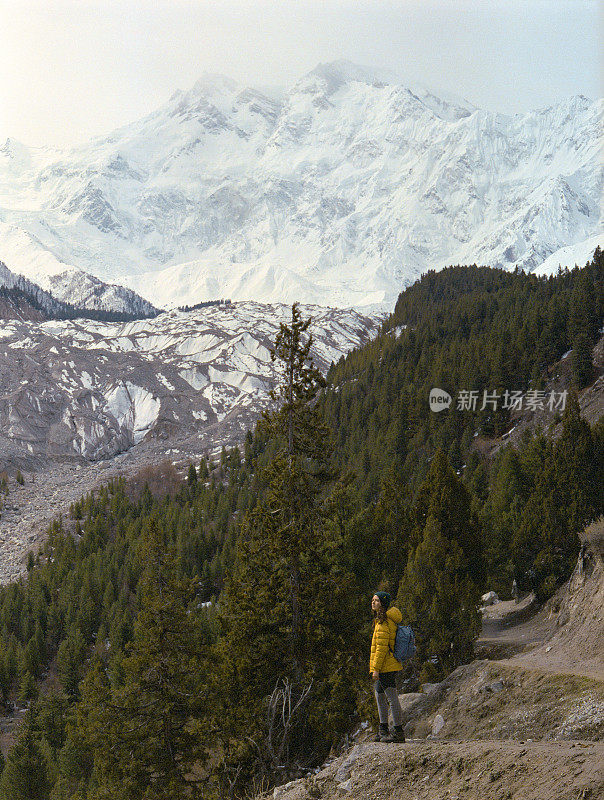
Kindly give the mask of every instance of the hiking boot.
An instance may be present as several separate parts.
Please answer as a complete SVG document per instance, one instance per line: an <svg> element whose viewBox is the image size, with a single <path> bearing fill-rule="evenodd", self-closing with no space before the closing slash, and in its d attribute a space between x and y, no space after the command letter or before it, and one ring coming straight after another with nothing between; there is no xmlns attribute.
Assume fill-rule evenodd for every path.
<svg viewBox="0 0 604 800"><path fill-rule="evenodd" d="M392 736L392 741L395 743L405 743L405 738L404 731L402 726L395 726Z"/></svg>
<svg viewBox="0 0 604 800"><path fill-rule="evenodd" d="M388 726L380 723L378 731L374 738L374 742L393 741L390 739L383 738L390 736Z"/></svg>

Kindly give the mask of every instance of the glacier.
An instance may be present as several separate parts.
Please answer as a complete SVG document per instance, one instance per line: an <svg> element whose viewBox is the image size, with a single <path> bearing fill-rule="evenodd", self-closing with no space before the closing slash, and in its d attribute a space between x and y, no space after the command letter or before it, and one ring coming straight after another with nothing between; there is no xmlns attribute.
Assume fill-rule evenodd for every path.
<svg viewBox="0 0 604 800"><path fill-rule="evenodd" d="M40 322L7 319L0 328L0 471L11 466L30 470L62 461L80 463L115 458L119 454L146 446L152 460L165 450L165 439L198 454L204 442L239 440L270 402L267 392L275 379L270 350L280 323L289 320L291 311L286 305L245 302L220 304L186 312L166 311L154 318L123 323L109 323L83 319ZM334 361L377 334L384 315L366 315L354 310L301 306L304 317L312 316L313 357L323 371Z"/></svg>

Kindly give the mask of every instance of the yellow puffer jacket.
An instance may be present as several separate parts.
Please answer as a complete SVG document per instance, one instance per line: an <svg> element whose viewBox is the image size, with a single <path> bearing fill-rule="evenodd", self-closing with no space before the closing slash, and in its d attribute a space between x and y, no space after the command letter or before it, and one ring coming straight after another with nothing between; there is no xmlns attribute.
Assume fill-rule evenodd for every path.
<svg viewBox="0 0 604 800"><path fill-rule="evenodd" d="M399 609L392 607L386 612L386 620L382 623L376 622L373 633L371 648L370 665L370 672L376 671L381 672L390 672L402 670L402 663L395 659L393 653L396 634L397 626L402 620L402 615Z"/></svg>

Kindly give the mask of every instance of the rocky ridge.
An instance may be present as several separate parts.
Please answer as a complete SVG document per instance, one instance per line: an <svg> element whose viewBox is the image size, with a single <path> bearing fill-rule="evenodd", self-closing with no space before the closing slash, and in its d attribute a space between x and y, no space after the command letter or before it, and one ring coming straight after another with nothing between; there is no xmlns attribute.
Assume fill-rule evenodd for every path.
<svg viewBox="0 0 604 800"><path fill-rule="evenodd" d="M97 279L78 271L65 273L61 276L50 276L47 281L52 291L70 300L57 300L55 296L21 275L14 273L0 260L0 288L6 298L10 293L16 302L0 308L0 319L28 319L32 321L40 321L47 318L73 318L80 312L111 312L139 317L155 316L157 309L130 290L119 286L110 286Z"/></svg>

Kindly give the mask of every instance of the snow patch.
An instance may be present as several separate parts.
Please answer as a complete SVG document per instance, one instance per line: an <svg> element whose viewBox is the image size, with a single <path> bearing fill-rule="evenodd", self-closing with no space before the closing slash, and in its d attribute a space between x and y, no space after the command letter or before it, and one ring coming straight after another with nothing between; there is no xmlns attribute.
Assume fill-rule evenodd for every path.
<svg viewBox="0 0 604 800"><path fill-rule="evenodd" d="M104 410L111 414L116 420L120 426L125 428L132 432L135 445L142 440L158 417L161 403L148 391L127 381L115 387L106 397L106 402Z"/></svg>

